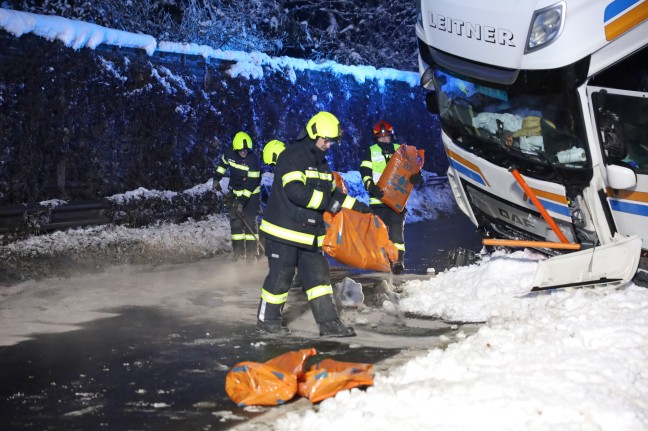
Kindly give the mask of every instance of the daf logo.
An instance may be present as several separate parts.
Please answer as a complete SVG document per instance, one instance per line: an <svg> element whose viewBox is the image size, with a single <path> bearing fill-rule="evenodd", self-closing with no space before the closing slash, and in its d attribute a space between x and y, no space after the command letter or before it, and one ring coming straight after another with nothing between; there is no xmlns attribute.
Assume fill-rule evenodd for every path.
<svg viewBox="0 0 648 431"><path fill-rule="evenodd" d="M429 12L429 25L434 29L458 36L473 40L489 43L515 47L514 36L513 32L507 29L493 27L461 20Z"/></svg>
<svg viewBox="0 0 648 431"><path fill-rule="evenodd" d="M512 223L531 228L535 227L531 221L522 218L515 214L509 212L501 208L497 208L500 215L503 219L506 219Z"/></svg>

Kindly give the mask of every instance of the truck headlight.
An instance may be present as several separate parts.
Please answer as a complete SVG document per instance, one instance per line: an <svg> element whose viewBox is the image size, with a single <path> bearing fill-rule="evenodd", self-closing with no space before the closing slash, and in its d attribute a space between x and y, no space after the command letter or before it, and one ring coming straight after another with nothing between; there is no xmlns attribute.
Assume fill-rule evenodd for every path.
<svg viewBox="0 0 648 431"><path fill-rule="evenodd" d="M565 15L565 3L561 2L552 6L535 11L532 19L525 49L525 53L531 52L546 46L554 41L559 35L562 29Z"/></svg>

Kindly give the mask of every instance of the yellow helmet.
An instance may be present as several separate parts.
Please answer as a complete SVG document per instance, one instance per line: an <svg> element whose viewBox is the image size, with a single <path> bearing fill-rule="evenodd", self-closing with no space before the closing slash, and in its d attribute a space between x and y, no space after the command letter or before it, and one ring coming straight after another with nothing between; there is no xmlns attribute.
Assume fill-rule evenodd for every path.
<svg viewBox="0 0 648 431"><path fill-rule="evenodd" d="M252 140L250 136L246 133L241 131L236 134L233 140L232 146L234 151L239 151L245 149L252 150Z"/></svg>
<svg viewBox="0 0 648 431"><path fill-rule="evenodd" d="M285 144L278 140L270 140L265 146L263 150L263 160L265 164L269 165L276 164L279 154L285 150Z"/></svg>
<svg viewBox="0 0 648 431"><path fill-rule="evenodd" d="M332 113L321 111L311 118L306 125L306 129L308 134L311 139L315 139L318 137L333 139L337 139L339 136L339 121Z"/></svg>

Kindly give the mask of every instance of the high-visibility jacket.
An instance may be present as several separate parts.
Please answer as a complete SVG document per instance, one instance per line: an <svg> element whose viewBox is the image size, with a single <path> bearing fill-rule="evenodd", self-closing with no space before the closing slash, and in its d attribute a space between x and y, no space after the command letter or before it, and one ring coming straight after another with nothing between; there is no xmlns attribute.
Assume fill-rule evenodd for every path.
<svg viewBox="0 0 648 431"><path fill-rule="evenodd" d="M375 143L368 148L364 153L359 170L366 190L368 190L370 185L377 183L385 169L390 159L400 146L400 144L394 143L389 143L385 144L381 143ZM374 197L370 197L370 205L384 205L380 200Z"/></svg>
<svg viewBox="0 0 648 431"><path fill-rule="evenodd" d="M312 139L306 137L288 146L278 159L274 175L273 184L260 227L262 234L270 239L307 249L316 249L321 246L326 232L323 217L324 211L335 206L357 210L365 205L336 188L334 178L323 151L319 150Z"/></svg>
<svg viewBox="0 0 648 431"><path fill-rule="evenodd" d="M252 195L260 192L261 171L260 173L261 164L258 156L250 150L245 158L241 157L237 152L228 147L223 153L216 168L214 177L214 181L219 181L226 173L229 168L229 187L236 196L243 202L247 202Z"/></svg>

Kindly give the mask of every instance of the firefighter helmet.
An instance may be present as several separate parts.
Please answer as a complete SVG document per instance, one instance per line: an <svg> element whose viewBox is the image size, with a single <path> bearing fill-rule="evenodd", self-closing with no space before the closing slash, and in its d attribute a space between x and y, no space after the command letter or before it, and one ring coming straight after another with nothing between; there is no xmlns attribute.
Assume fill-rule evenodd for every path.
<svg viewBox="0 0 648 431"><path fill-rule="evenodd" d="M311 139L317 139L317 137L332 139L336 139L340 136L339 121L332 113L321 111L311 118L306 125L306 129L308 134Z"/></svg>
<svg viewBox="0 0 648 431"><path fill-rule="evenodd" d="M392 125L387 122L383 120L380 120L374 127L373 131L375 138L389 136L393 137L394 133Z"/></svg>
<svg viewBox="0 0 648 431"><path fill-rule="evenodd" d="M270 165L276 164L279 154L285 150L285 144L278 140L270 140L265 146L263 150L263 160L265 164Z"/></svg>
<svg viewBox="0 0 648 431"><path fill-rule="evenodd" d="M250 150L252 149L252 140L250 136L246 133L241 131L236 134L233 140L232 145L233 150L238 151L245 149Z"/></svg>

